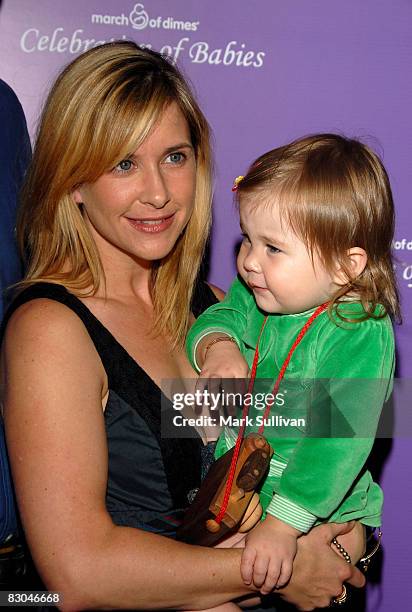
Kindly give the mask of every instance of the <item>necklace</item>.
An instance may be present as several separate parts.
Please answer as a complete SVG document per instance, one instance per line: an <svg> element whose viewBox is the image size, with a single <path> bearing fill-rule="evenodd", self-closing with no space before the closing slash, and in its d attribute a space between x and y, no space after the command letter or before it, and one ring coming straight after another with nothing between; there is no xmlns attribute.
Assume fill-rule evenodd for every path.
<svg viewBox="0 0 412 612"><path fill-rule="evenodd" d="M244 435L249 408L249 404L245 403L242 413L241 422L230 466L221 508L215 519L216 524L220 524L226 512L231 492L239 454ZM294 352L311 326L318 316L328 308L330 302L326 302L317 308L304 325L296 337L281 367L273 388L271 395L275 398L279 389L279 387ZM267 315L262 324L259 334L252 365L250 378L247 391L249 395L252 393L255 381L259 356L259 346L260 340L268 319ZM263 438L264 424L270 412L273 402L267 402L262 422L258 432Z"/></svg>

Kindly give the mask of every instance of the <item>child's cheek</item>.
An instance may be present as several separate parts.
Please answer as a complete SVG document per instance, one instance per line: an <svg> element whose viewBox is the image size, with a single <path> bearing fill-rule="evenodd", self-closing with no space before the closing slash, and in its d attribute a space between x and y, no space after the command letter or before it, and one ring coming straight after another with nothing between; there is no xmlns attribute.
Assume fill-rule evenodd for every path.
<svg viewBox="0 0 412 612"><path fill-rule="evenodd" d="M246 273L243 264L246 255L244 245L242 244L239 251L237 258L237 269L239 273L243 280L246 280Z"/></svg>

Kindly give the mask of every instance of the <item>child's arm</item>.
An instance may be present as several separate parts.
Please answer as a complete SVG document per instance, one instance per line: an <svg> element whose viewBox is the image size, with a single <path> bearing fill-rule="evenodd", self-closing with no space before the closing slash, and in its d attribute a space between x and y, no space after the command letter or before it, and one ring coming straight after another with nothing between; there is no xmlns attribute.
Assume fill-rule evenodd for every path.
<svg viewBox="0 0 412 612"><path fill-rule="evenodd" d="M232 284L224 300L212 306L201 314L189 331L186 343L187 353L193 367L200 373L205 362L205 351L208 358L213 354L217 355L219 348L226 353L230 353L233 357L237 356L236 345L240 346L247 323L248 314L251 309L255 307L254 296L238 277ZM227 336L234 341L211 344L215 338ZM225 372L224 377L236 377ZM230 357L226 363L230 363Z"/></svg>
<svg viewBox="0 0 412 612"><path fill-rule="evenodd" d="M300 531L268 514L265 519L246 536L246 546L243 552L241 563L241 573L245 584L249 585L253 582L255 586L260 588L261 594L268 594L275 588L283 587L289 581L292 571L293 562L297 551L297 538L301 535Z"/></svg>
<svg viewBox="0 0 412 612"><path fill-rule="evenodd" d="M320 357L317 369L318 384L313 391L314 395L309 415L309 433L297 444L281 477L278 493L274 496L267 509L268 513L291 524L306 533L319 518L339 521L360 518L365 519L366 524L379 525L383 494L379 487L372 481L369 473L362 471L373 444L382 407L391 390L394 364L394 346L392 326L388 318L330 328L332 332L318 351Z"/></svg>
<svg viewBox="0 0 412 612"><path fill-rule="evenodd" d="M248 365L241 353L235 339L227 334L214 332L206 335L199 342L196 348L195 359L200 370L199 375L200 379L213 378L247 378L249 369Z"/></svg>

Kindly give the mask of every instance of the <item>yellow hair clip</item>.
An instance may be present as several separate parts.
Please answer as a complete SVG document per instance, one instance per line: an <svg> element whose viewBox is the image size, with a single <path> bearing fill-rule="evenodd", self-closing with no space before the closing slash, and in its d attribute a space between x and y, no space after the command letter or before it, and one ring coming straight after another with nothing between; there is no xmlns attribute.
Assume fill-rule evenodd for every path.
<svg viewBox="0 0 412 612"><path fill-rule="evenodd" d="M237 177L236 177L234 181L233 188L232 186L232 190L234 193L237 189L239 184L244 178L244 177L245 176L241 175Z"/></svg>

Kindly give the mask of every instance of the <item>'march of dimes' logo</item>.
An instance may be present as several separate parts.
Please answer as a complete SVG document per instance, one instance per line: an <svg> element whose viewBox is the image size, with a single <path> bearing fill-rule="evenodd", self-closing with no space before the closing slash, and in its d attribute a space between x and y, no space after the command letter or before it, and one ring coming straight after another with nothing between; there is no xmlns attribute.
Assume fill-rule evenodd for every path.
<svg viewBox="0 0 412 612"><path fill-rule="evenodd" d="M394 266L402 280L406 282L408 288L412 290L412 264L407 256L405 261L405 256L412 252L412 239L403 237L399 239L395 239L392 244L392 248L395 253L395 264Z"/></svg>
<svg viewBox="0 0 412 612"><path fill-rule="evenodd" d="M129 15L123 13L119 15L114 15L92 14L91 21L93 24L116 25L122 26L129 25L138 30L142 30L146 28L173 30L193 31L197 31L200 21L189 21L177 20L173 17L169 16L168 17L158 16L154 18L149 16L145 8L144 4L139 2L134 5L132 10Z"/></svg>
<svg viewBox="0 0 412 612"><path fill-rule="evenodd" d="M176 62L182 54L186 54L189 61L195 64L203 64L227 66L232 66L238 68L254 68L258 69L263 65L266 52L262 50L256 50L248 48L245 42L234 40L226 41L216 48L204 40L191 40L190 33L198 30L200 21L178 20L171 16L161 16L154 17L146 11L143 2L133 2L130 6L130 13L104 14L91 14L91 23L97 26L102 25L116 26L132 28L137 31L147 33L149 29L160 29L164 31L181 31L180 39L174 44L165 44L159 49L160 53L170 57L172 62ZM20 46L23 52L27 53L40 52L63 53L68 52L73 54L85 51L105 42L99 34L92 37L82 28L78 28L71 32L66 32L64 27L58 26L50 33L43 33L39 28L31 27L23 32L20 39ZM127 39L128 35L124 31L119 35L114 35L107 40L112 41L118 38ZM143 48L152 48L152 44L144 41L139 41Z"/></svg>
<svg viewBox="0 0 412 612"><path fill-rule="evenodd" d="M130 14L129 19L131 24L133 28L140 30L146 28L149 23L149 18L148 14L145 10L143 3L137 3L134 7Z"/></svg>

